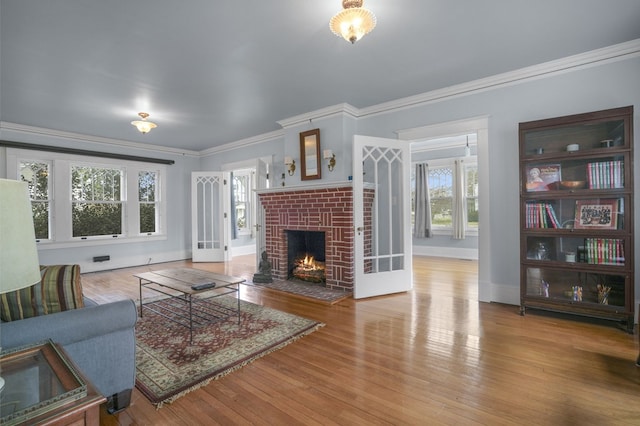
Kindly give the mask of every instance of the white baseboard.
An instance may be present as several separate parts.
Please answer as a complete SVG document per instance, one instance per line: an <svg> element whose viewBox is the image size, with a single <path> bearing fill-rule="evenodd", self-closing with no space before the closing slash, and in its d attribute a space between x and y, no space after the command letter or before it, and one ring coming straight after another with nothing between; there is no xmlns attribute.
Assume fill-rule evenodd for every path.
<svg viewBox="0 0 640 426"><path fill-rule="evenodd" d="M413 255L442 257L451 258L475 260L478 260L478 250L476 249L453 248L449 247L418 246L413 245L412 248Z"/></svg>
<svg viewBox="0 0 640 426"><path fill-rule="evenodd" d="M172 252L149 255L130 256L121 258L113 259L103 262L79 262L82 273L103 271L143 265L167 262L182 260L191 258L191 253L185 250L185 251Z"/></svg>
<svg viewBox="0 0 640 426"><path fill-rule="evenodd" d="M236 247L231 247L231 255L234 256L239 256L251 254L255 254L256 252L256 248L255 244L251 244L251 245L240 246Z"/></svg>
<svg viewBox="0 0 640 426"><path fill-rule="evenodd" d="M520 287L493 283L491 287L492 294L490 299L494 302L520 306Z"/></svg>

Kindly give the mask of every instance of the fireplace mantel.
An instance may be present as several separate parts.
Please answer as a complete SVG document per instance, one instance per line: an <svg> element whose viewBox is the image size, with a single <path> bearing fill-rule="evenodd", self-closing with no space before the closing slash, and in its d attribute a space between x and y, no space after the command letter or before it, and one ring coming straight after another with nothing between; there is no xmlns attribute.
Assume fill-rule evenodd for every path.
<svg viewBox="0 0 640 426"><path fill-rule="evenodd" d="M257 195L282 192L305 191L309 191L319 189L352 188L352 181L340 181L338 182L330 182L314 184L305 184L305 185L277 187L264 189L260 189L256 190Z"/></svg>

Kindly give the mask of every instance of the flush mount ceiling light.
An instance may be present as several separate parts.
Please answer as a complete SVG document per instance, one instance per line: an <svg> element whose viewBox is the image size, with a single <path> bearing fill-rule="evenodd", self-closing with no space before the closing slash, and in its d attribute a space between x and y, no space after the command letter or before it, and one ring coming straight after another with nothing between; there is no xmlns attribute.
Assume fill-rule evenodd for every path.
<svg viewBox="0 0 640 426"><path fill-rule="evenodd" d="M136 120L131 122L131 124L135 126L142 134L146 134L147 133L152 129L157 127L158 126L154 123L146 120L149 115L148 113L144 112L139 112L138 115L140 116L142 120Z"/></svg>
<svg viewBox="0 0 640 426"><path fill-rule="evenodd" d="M364 0L342 0L343 10L337 13L330 21L330 28L332 32L338 36L342 37L353 44L367 34L372 31L376 24L376 17L372 12L362 7Z"/></svg>

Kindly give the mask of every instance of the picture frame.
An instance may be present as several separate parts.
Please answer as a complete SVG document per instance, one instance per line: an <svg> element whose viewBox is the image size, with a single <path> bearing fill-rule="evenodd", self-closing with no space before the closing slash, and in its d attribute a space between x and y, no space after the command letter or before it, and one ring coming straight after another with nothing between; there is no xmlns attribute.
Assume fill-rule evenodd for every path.
<svg viewBox="0 0 640 426"><path fill-rule="evenodd" d="M526 166L526 188L527 192L558 190L561 179L561 164L542 164L540 165Z"/></svg>
<svg viewBox="0 0 640 426"><path fill-rule="evenodd" d="M300 147L301 169L301 180L308 180L321 179L320 133L320 128L311 130L300 133Z"/></svg>
<svg viewBox="0 0 640 426"><path fill-rule="evenodd" d="M596 229L613 230L617 229L618 205L618 200L614 199L604 200L577 200L576 203L574 229Z"/></svg>

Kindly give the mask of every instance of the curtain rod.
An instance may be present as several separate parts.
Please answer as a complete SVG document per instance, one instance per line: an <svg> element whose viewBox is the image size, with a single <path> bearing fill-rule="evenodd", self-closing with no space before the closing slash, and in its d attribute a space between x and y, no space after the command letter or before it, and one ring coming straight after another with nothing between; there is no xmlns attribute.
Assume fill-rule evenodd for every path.
<svg viewBox="0 0 640 426"><path fill-rule="evenodd" d="M14 148L62 153L108 158L152 163L172 165L176 162L173 160L169 160L120 154L85 150L79 149L59 147L55 147L44 145L26 143L0 140L0 146L4 146Z"/></svg>

